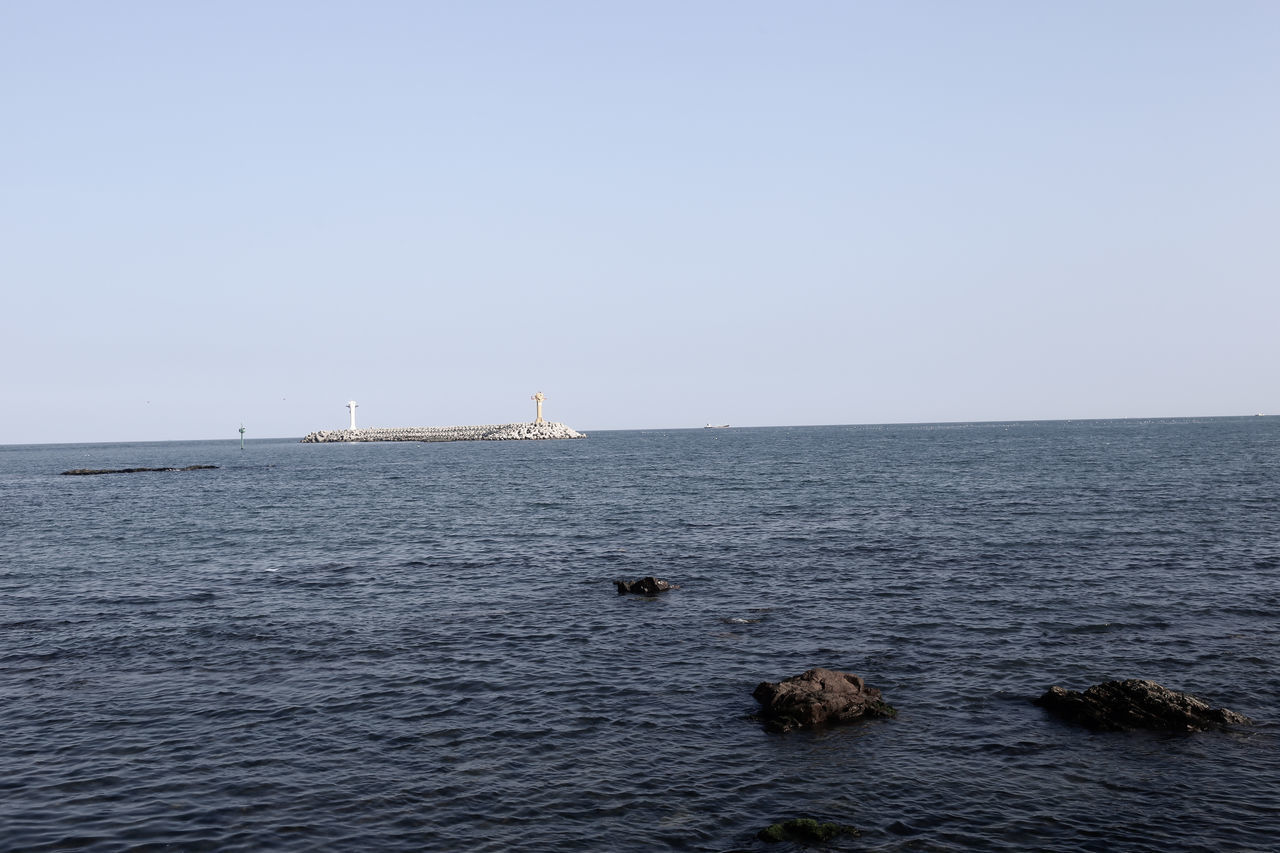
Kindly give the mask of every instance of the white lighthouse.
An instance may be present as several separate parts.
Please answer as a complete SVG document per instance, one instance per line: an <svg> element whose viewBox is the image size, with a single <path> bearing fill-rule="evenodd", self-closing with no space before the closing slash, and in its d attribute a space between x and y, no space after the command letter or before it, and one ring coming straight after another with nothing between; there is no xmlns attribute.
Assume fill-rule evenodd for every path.
<svg viewBox="0 0 1280 853"><path fill-rule="evenodd" d="M351 399L346 406L350 412L350 429L353 430L357 429L356 420L356 410L358 406L357 402Z"/></svg>

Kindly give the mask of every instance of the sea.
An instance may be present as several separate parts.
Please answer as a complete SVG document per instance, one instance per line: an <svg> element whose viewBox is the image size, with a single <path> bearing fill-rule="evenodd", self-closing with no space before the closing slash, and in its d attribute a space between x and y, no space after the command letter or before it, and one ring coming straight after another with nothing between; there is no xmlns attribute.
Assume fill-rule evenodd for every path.
<svg viewBox="0 0 1280 853"><path fill-rule="evenodd" d="M756 837L770 823L801 817L857 827L817 849L860 851L1265 851L1280 845L1280 417L601 431L579 441L303 444L293 439L0 447L0 851L777 851L815 849ZM1193 734L1089 732L1054 719L1031 702L1053 684L1073 689L1125 678L1150 679L1252 717L1254 726ZM855 673L882 691L897 717L781 734L764 731L752 690L817 666ZM618 595L613 581L654 575L680 587L656 597ZM194 466L217 469L64 477L65 469Z"/></svg>

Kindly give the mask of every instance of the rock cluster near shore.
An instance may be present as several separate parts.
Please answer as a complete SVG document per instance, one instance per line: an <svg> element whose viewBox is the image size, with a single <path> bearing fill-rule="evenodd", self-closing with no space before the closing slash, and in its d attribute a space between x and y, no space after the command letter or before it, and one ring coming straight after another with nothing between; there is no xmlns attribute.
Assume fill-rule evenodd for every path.
<svg viewBox="0 0 1280 853"><path fill-rule="evenodd" d="M1214 708L1197 697L1167 688L1150 680L1130 679L1103 682L1078 693L1055 685L1032 702L1065 721L1099 731L1131 731L1137 729L1177 732L1197 732L1253 724L1247 716L1224 708ZM867 685L859 675L822 668L815 668L777 682L760 682L751 695L762 706L758 717L768 731L781 732L870 718L897 717L897 710L883 700L881 691ZM652 597L680 587L666 580L648 576L635 580L614 580L618 595L635 594Z"/></svg>
<svg viewBox="0 0 1280 853"><path fill-rule="evenodd" d="M528 440L577 439L587 437L561 423L512 423L508 424L440 427L367 428L311 432L302 439L302 443L356 442L410 441L427 442L490 440Z"/></svg>
<svg viewBox="0 0 1280 853"><path fill-rule="evenodd" d="M1033 702L1067 721L1101 731L1124 731L1139 729L1189 733L1251 724L1249 717L1223 708L1214 708L1194 696L1169 689L1151 681L1132 679L1123 681L1109 681L1076 693L1055 685ZM767 732L779 733L869 719L897 717L897 710L885 702L880 690L870 686L857 674L822 668L815 668L777 682L760 682L751 695L760 705L760 713L751 717L762 721ZM853 825L804 817L780 821L756 832L756 840L767 843L786 843L796 847L825 846L843 837L856 838L861 832ZM680 587L651 575L637 580L613 580L618 593L656 596Z"/></svg>

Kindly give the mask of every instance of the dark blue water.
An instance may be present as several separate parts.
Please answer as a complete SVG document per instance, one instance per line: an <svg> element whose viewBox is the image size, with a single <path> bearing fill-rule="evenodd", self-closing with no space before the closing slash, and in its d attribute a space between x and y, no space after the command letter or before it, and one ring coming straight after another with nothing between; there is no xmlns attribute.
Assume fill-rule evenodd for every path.
<svg viewBox="0 0 1280 853"><path fill-rule="evenodd" d="M840 850L1264 850L1280 839L1280 418L594 433L587 441L304 445L285 441L16 447L0 451L0 850L758 850L755 831L776 820L803 815L858 825L864 835L833 844ZM1106 679L1149 678L1260 720L1249 732L1192 735L1092 734L1057 723L1028 702L1053 683L1079 689ZM882 690L899 717L812 733L768 734L753 719L752 687L816 666L854 671ZM611 581L653 573L683 586L657 600L616 595ZM215 464L219 470L87 477L58 477L62 469Z"/></svg>

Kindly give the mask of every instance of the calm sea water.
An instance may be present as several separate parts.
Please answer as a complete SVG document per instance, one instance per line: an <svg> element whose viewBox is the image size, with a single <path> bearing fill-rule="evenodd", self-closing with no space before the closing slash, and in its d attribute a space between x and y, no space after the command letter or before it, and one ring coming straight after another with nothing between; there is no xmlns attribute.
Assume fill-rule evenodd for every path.
<svg viewBox="0 0 1280 853"><path fill-rule="evenodd" d="M754 832L776 820L805 815L857 825L864 835L832 844L838 850L1270 850L1280 838L1280 418L606 432L583 441L300 445L293 441L218 442L0 447L0 850L765 850ZM1251 731L1192 735L1092 734L1050 719L1029 701L1053 683L1079 689L1106 679L1146 677L1255 717ZM768 734L752 719L754 686L817 666L854 671L882 690L899 717L816 732ZM219 470L87 477L58 477L65 468L218 464ZM654 574L683 586L655 600L616 595L612 581Z"/></svg>

